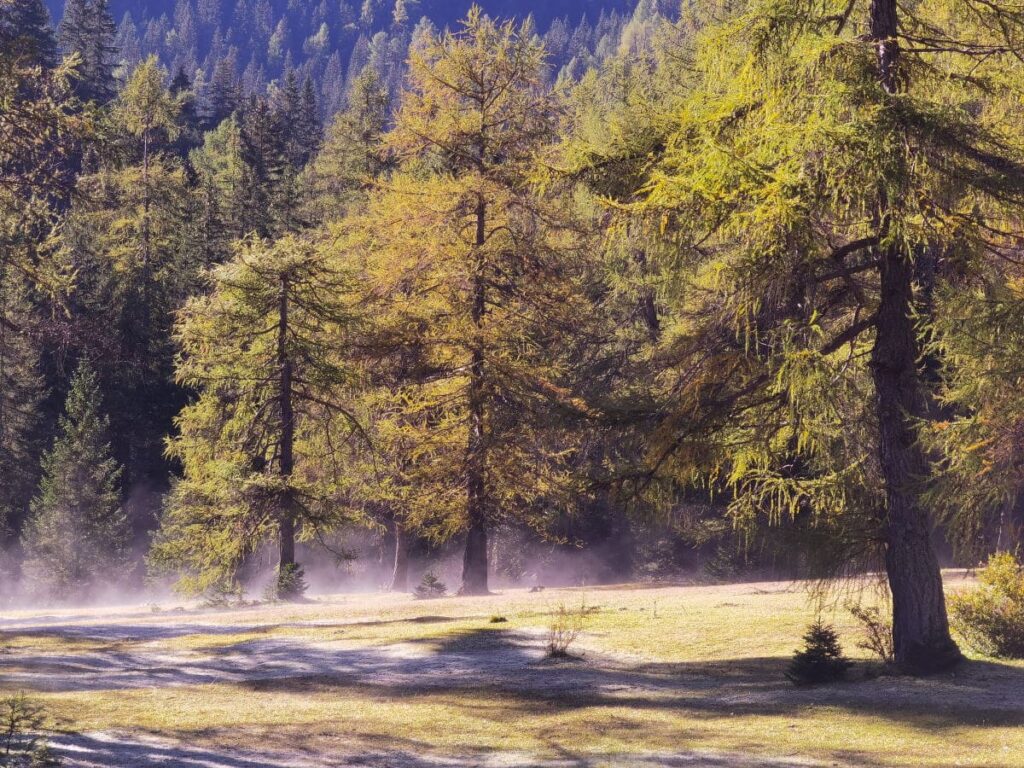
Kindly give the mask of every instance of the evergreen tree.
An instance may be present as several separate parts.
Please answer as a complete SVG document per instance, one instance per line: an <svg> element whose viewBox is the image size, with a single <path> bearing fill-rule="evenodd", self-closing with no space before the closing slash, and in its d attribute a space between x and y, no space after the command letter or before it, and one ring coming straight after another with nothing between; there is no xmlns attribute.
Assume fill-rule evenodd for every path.
<svg viewBox="0 0 1024 768"><path fill-rule="evenodd" d="M59 40L62 53L66 57L77 55L78 59L76 92L83 101L108 102L116 95L114 73L117 63L117 50L114 44L117 36L117 26L109 11L107 0L68 0L59 30Z"/></svg>
<svg viewBox="0 0 1024 768"><path fill-rule="evenodd" d="M326 338L344 343L353 321L345 305L350 278L309 243L287 237L271 246L253 240L242 247L233 261L214 270L212 295L191 300L182 314L178 332L182 350L178 380L199 391L199 399L181 413L171 451L181 460L186 472L171 494L151 556L153 567L185 572L181 586L194 592L232 584L242 559L268 541L277 540L279 597L294 598L288 591L297 584L296 537L311 540L352 517L337 494L347 445L358 433L358 426L346 404L346 393L354 382L352 369Z"/></svg>
<svg viewBox="0 0 1024 768"><path fill-rule="evenodd" d="M156 494L167 481L167 464L163 454L163 439L184 396L173 383L172 316L185 297L197 288L200 265L196 260L189 194L183 166L172 150L178 131L179 101L167 91L165 72L153 56L137 69L108 112L108 152L96 157L97 169L80 177L71 210L61 230L61 253L67 271L78 278L69 299L70 327L66 342L96 362L102 374L113 424L111 437L117 457L125 467L125 482L136 491L133 497L144 501L147 491Z"/></svg>
<svg viewBox="0 0 1024 768"><path fill-rule="evenodd" d="M234 49L224 58L216 61L207 94L206 103L207 124L211 127L215 127L234 112L240 106L241 94L237 70L237 60Z"/></svg>
<svg viewBox="0 0 1024 768"><path fill-rule="evenodd" d="M40 367L40 350L31 333L34 324L25 289L8 269L0 273L0 534L5 544L9 544L20 531L38 480L38 469L46 426L42 408L45 389Z"/></svg>
<svg viewBox="0 0 1024 768"><path fill-rule="evenodd" d="M36 591L53 599L80 598L124 582L130 573L127 556L130 534L125 515L121 508L118 487L121 471L112 455L107 435L108 420L101 410L99 381L89 362L82 362L73 378L55 443L43 460L43 477L24 533L25 561L24 574Z"/></svg>
<svg viewBox="0 0 1024 768"><path fill-rule="evenodd" d="M232 116L204 135L203 145L190 153L190 162L197 176L196 194L201 214L198 219L199 235L198 242L200 263L206 267L226 261L230 255L231 244L243 236L250 215L245 209L245 183L246 173L242 159L242 142L241 131L236 117Z"/></svg>
<svg viewBox="0 0 1024 768"><path fill-rule="evenodd" d="M57 43L52 29L49 15L42 0L11 0L0 5L0 44L16 56L46 68L53 68L57 62Z"/></svg>
<svg viewBox="0 0 1024 768"><path fill-rule="evenodd" d="M335 117L322 148L307 171L304 181L312 189L307 202L310 220L319 221L340 218L349 204L363 198L372 180L380 176L388 166L383 140L389 112L389 100L387 92L375 70L367 66L355 81L345 109Z"/></svg>

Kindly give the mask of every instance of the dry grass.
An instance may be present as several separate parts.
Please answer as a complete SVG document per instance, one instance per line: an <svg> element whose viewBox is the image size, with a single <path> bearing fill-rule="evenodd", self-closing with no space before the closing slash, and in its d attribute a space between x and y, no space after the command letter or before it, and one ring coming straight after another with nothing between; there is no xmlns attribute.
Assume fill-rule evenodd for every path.
<svg viewBox="0 0 1024 768"><path fill-rule="evenodd" d="M585 599L579 590L549 590L538 596L519 590L482 598L446 598L425 604L402 596L339 596L304 605L210 612L121 612L116 619L88 611L65 614L41 636L24 613L5 632L9 651L0 656L3 688L34 688L66 730L159 735L216 748L253 745L336 754L399 748L423 756L464 758L499 751L582 761L648 752L679 753L696 750L862 766L1024 766L1024 665L975 660L953 673L923 680L867 676L872 664L856 646L860 630L838 596L832 605L817 605L799 585L751 584L722 587L586 589L587 621L572 647L586 658L566 665L544 662L545 635L559 604L574 605ZM805 627L819 610L840 631L846 652L859 661L852 683L798 691L781 674ZM61 665L95 663L91 686L76 685L73 673L59 686ZM508 622L491 624L497 613Z"/></svg>

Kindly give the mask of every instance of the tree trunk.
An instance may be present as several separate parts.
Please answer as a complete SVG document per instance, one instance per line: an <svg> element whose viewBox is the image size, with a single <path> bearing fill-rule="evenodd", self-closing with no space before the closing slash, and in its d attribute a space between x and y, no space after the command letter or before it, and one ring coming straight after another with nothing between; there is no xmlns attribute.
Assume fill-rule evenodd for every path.
<svg viewBox="0 0 1024 768"><path fill-rule="evenodd" d="M393 524L394 544L394 565L392 578L389 591L396 592L408 592L408 541L404 526L395 520Z"/></svg>
<svg viewBox="0 0 1024 768"><path fill-rule="evenodd" d="M293 367L287 348L287 338L289 327L289 277L282 274L279 296L279 314L277 348L279 375L280 440L279 447L279 474L285 484L289 484L294 470L294 415L292 398L293 382ZM295 566L295 541L296 525L293 501L290 490L285 490L281 497L278 508L280 541L279 577Z"/></svg>
<svg viewBox="0 0 1024 768"><path fill-rule="evenodd" d="M893 602L893 633L897 663L911 671L926 672L947 667L959 660L960 654L949 633L940 569L931 540L931 528L927 514L920 504L918 484L929 474L928 460L918 442L912 419L923 410L917 367L918 345L911 312L913 267L908 259L891 246L881 251L881 295L872 360L879 426L879 458L886 491L886 566Z"/></svg>
<svg viewBox="0 0 1024 768"><path fill-rule="evenodd" d="M932 543L928 516L920 502L919 484L927 478L931 468L918 440L913 420L924 412L918 368L919 344L912 316L914 266L907 253L894 244L885 244L889 213L886 195L881 192L879 210L880 300L876 322L876 336L871 363L876 392L879 429L879 456L886 497L886 568L893 601L893 634L896 662L910 672L928 672L948 667L962 658L958 648L950 637L940 569ZM873 0L870 11L870 38L876 42L880 85L890 95L900 90L898 30L896 0Z"/></svg>
<svg viewBox="0 0 1024 768"><path fill-rule="evenodd" d="M485 435L485 363L481 334L486 305L486 280L483 247L486 239L486 203L481 195L476 205L476 236L474 254L474 277L471 316L476 336L471 353L469 392L469 431L466 462L467 509L468 528L464 560L461 594L475 595L488 593L487 508L485 473L487 450Z"/></svg>

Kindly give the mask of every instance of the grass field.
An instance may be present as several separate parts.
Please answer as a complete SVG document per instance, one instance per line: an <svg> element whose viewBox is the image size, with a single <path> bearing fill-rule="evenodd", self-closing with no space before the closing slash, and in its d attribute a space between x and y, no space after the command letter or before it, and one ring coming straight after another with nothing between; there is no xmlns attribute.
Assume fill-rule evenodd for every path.
<svg viewBox="0 0 1024 768"><path fill-rule="evenodd" d="M1024 766L1024 665L974 659L950 673L924 679L882 675L855 646L860 634L839 597L821 607L800 584L764 583L709 587L550 589L537 594L511 589L490 597L419 601L396 595L331 596L304 604L214 611L177 607L3 614L0 663L3 689L28 691L49 709L57 733L52 741L73 766L202 766L226 768L301 766L579 766ZM787 661L817 609L840 630L847 653L858 660L850 683L798 690L783 678ZM588 606L584 631L572 649L580 657L556 661L545 658L546 629L559 605L575 608Z"/></svg>

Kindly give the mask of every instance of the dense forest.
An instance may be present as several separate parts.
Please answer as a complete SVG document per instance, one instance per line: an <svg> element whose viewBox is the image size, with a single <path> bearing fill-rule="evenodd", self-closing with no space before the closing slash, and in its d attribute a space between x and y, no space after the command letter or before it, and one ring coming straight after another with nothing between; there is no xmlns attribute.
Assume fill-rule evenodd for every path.
<svg viewBox="0 0 1024 768"><path fill-rule="evenodd" d="M947 624L939 558L967 561L1019 545L1021 468L1019 364L1024 143L1019 130L1022 14L971 0L917 4L760 0L665 7L643 0L635 8L549 3L542 18L517 22L446 5L247 2L136 4L118 25L107 0L69 0L54 28L41 0L3 0L0 27L0 490L8 593L53 600L84 599L170 577L186 592L228 599L272 567L268 598L301 598L313 563L329 563L336 584L358 563L376 558L393 589L409 588L411 557L424 567L457 553L463 594L487 593L492 579L524 580L559 552L588 560L586 579L758 572L819 577L880 570L891 589L896 659L910 668L937 668L959 658Z"/></svg>

